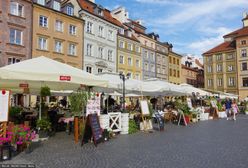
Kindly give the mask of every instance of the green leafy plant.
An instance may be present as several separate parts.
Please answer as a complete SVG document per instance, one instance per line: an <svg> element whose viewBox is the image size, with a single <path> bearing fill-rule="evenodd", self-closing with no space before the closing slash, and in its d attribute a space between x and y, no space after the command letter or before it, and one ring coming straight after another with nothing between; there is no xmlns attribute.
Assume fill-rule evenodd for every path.
<svg viewBox="0 0 248 168"><path fill-rule="evenodd" d="M136 133L138 131L138 127L135 122L134 120L129 120L129 128L128 133L131 134Z"/></svg>
<svg viewBox="0 0 248 168"><path fill-rule="evenodd" d="M87 102L90 97L91 96L89 92L83 91L79 91L75 92L69 95L70 105L72 113L73 111L74 116L80 116L80 115L85 108L87 104Z"/></svg>
<svg viewBox="0 0 248 168"><path fill-rule="evenodd" d="M176 108L182 110L185 115L190 115L191 114L190 109L187 104L188 103L176 102L175 105Z"/></svg>
<svg viewBox="0 0 248 168"><path fill-rule="evenodd" d="M37 120L36 125L39 130L47 131L51 131L51 123L48 119L44 118L43 118L39 120Z"/></svg>
<svg viewBox="0 0 248 168"><path fill-rule="evenodd" d="M10 117L12 117L16 116L20 114L22 110L22 108L15 106L10 108L10 114L9 112Z"/></svg>
<svg viewBox="0 0 248 168"><path fill-rule="evenodd" d="M42 97L50 96L51 94L50 88L47 86L43 86L45 87L41 87L40 94L41 98Z"/></svg>

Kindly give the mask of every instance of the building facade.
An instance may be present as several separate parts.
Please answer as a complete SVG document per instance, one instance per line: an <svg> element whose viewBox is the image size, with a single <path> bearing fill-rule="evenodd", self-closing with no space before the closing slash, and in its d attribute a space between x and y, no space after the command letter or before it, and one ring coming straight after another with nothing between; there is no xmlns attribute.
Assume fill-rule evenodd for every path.
<svg viewBox="0 0 248 168"><path fill-rule="evenodd" d="M0 67L6 65L16 63L26 59L31 59L32 37L32 4L31 0L0 0L0 25L1 29L0 36Z"/></svg>
<svg viewBox="0 0 248 168"><path fill-rule="evenodd" d="M182 64L181 67L182 65L181 72L181 83L186 83L191 85L195 87L197 87L197 79L198 69L191 67L188 65L187 64L185 65Z"/></svg>
<svg viewBox="0 0 248 168"><path fill-rule="evenodd" d="M156 46L156 78L163 80L168 81L168 68L169 70L168 65L169 65L168 62L169 48L168 50L169 46L168 43L162 43L158 41L160 39L157 39Z"/></svg>
<svg viewBox="0 0 248 168"><path fill-rule="evenodd" d="M142 66L141 49L141 45L139 41L132 35L132 31L128 29L127 29L118 34L118 42L117 61L117 68L119 73L123 73L125 74L129 73L131 76L131 78L141 80L142 76Z"/></svg>
<svg viewBox="0 0 248 168"><path fill-rule="evenodd" d="M78 0L81 9L79 12L79 16L85 21L84 34L84 68L87 72L96 74L103 72L117 72L117 34L122 25L120 22L112 17L110 11L99 5L87 0Z"/></svg>
<svg viewBox="0 0 248 168"><path fill-rule="evenodd" d="M41 0L36 0L33 5L33 49L32 56L34 57L45 56L60 62L65 63L78 68L83 69L83 31L84 23L82 19L77 18L74 14L74 7L71 3L67 3L61 4L60 1L52 0L47 3Z"/></svg>
<svg viewBox="0 0 248 168"><path fill-rule="evenodd" d="M182 80L181 79L181 60L182 56L172 51L172 46L170 46L169 55L169 82L176 84L180 84Z"/></svg>

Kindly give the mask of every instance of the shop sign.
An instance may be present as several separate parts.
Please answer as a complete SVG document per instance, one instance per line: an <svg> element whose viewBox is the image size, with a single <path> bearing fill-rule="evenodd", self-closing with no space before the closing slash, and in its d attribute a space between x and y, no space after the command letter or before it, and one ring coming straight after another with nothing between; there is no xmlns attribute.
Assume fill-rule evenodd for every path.
<svg viewBox="0 0 248 168"><path fill-rule="evenodd" d="M21 88L28 88L29 86L29 84L24 83L20 83L19 86Z"/></svg>
<svg viewBox="0 0 248 168"><path fill-rule="evenodd" d="M71 81L71 76L60 76L60 81Z"/></svg>

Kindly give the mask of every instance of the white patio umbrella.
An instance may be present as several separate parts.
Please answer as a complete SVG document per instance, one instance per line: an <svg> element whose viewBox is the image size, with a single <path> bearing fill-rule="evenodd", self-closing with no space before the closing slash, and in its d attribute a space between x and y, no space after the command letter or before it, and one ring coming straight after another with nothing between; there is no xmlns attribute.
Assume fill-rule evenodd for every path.
<svg viewBox="0 0 248 168"><path fill-rule="evenodd" d="M0 89L12 89L17 91L19 88L21 91L20 85L27 85L32 94L32 91L36 92L43 86L48 86L52 90L75 90L82 86L81 85L107 87L108 82L92 74L90 74L82 70L78 69L66 64L61 63L51 59L42 56L37 58L27 60L0 68Z"/></svg>
<svg viewBox="0 0 248 168"><path fill-rule="evenodd" d="M191 95L192 95L192 92L197 93L199 93L200 96L211 96L213 95L209 92L203 90L199 88L197 88L191 85L184 83L182 84L180 84L180 85L185 92Z"/></svg>

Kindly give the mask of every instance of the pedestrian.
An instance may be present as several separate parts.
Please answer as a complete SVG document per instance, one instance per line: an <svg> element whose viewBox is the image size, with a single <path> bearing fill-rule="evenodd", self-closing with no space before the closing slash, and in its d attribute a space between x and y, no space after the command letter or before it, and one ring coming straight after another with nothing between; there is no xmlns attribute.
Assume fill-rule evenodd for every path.
<svg viewBox="0 0 248 168"><path fill-rule="evenodd" d="M226 98L225 105L226 112L227 118L228 121L229 119L229 117L231 113L231 100L228 99L230 98Z"/></svg>
<svg viewBox="0 0 248 168"><path fill-rule="evenodd" d="M232 107L233 119L234 120L236 120L236 115L238 112L238 107L236 102L235 99L233 99L231 107Z"/></svg>

